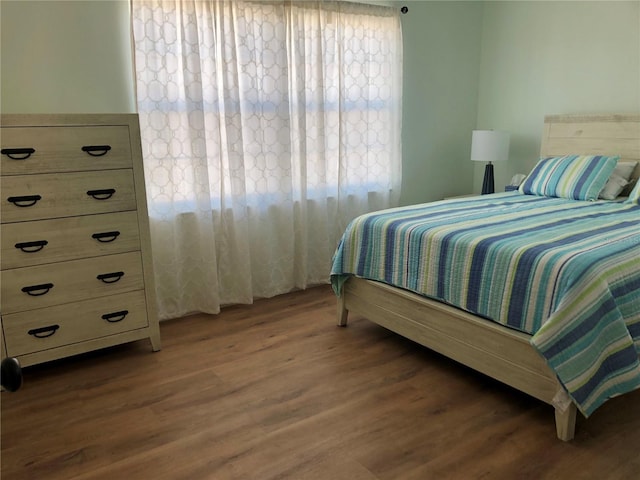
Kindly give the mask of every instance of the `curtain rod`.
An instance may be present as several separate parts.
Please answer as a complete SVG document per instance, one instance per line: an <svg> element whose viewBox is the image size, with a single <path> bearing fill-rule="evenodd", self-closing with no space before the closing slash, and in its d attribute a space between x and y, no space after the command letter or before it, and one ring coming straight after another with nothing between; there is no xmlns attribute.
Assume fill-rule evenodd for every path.
<svg viewBox="0 0 640 480"><path fill-rule="evenodd" d="M408 13L408 7L406 6L402 6L400 10L402 14L404 14Z"/></svg>

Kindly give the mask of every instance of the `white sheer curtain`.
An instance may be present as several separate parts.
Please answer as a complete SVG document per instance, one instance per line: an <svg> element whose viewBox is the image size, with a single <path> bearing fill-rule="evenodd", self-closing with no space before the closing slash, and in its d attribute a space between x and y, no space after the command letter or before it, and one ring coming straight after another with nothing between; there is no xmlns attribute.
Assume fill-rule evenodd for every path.
<svg viewBox="0 0 640 480"><path fill-rule="evenodd" d="M402 41L397 9L344 2L132 0L138 111L140 117L155 270L161 318L170 318L197 311L216 313L222 304L251 302L253 298L271 296L314 284L327 283L333 251L347 222L358 214L395 205L399 196L401 164L401 127Z"/></svg>

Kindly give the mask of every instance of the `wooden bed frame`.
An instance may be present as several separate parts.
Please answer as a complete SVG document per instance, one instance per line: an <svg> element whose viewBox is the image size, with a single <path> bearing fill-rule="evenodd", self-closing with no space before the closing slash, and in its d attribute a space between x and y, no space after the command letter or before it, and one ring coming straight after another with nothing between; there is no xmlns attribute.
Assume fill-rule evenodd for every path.
<svg viewBox="0 0 640 480"><path fill-rule="evenodd" d="M557 437L565 442L574 438L577 410L545 361L530 345L530 335L516 331L458 309L404 290L380 283L351 276L345 284L342 294L338 299L337 317L339 326L346 326L349 312L356 313L388 329L476 370L554 406ZM541 151L541 156L571 154L619 154L622 160L640 160L640 114L617 115L557 115L545 117ZM640 175L640 163L632 175L637 179Z"/></svg>

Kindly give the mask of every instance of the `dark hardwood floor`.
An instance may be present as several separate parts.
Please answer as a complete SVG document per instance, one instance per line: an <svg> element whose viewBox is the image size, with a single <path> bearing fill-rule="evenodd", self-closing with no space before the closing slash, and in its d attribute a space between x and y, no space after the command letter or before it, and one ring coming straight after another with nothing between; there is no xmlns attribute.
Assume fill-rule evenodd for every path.
<svg viewBox="0 0 640 480"><path fill-rule="evenodd" d="M640 391L611 400L588 419L578 418L576 440L566 444L556 439L552 408L395 335L359 317L352 317L348 328L335 327L335 300L328 285L257 302L251 306L230 306L217 316L199 315L161 323L163 350L152 354L148 342L142 341L25 369L24 387L16 393L2 392L2 479L315 479L325 480L421 479L640 479Z"/></svg>

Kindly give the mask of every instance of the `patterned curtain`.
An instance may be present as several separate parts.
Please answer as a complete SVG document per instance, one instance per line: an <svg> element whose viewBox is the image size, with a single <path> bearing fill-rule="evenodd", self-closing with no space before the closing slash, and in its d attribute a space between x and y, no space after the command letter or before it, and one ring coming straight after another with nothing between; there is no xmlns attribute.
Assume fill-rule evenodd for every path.
<svg viewBox="0 0 640 480"><path fill-rule="evenodd" d="M223 304L243 303L328 281L332 255L347 223L359 214L396 205L399 195L401 168L401 122L402 46L400 21L396 9L343 2L156 0L132 0L138 111L140 118L155 271L161 319L197 312L217 313Z"/></svg>

